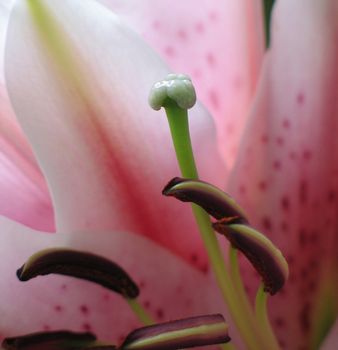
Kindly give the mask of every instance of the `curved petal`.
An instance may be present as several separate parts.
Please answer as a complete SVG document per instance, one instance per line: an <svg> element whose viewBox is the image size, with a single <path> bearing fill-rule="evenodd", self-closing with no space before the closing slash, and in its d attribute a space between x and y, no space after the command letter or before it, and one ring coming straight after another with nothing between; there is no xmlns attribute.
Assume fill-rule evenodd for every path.
<svg viewBox="0 0 338 350"><path fill-rule="evenodd" d="M4 60L4 46L10 10L13 0L7 0L0 3L0 198L2 199L0 203L0 214L39 230L54 231L54 220L50 197L43 177L32 153L31 148L15 119L4 85L3 58Z"/></svg>
<svg viewBox="0 0 338 350"><path fill-rule="evenodd" d="M156 48L164 60L176 71L187 73L194 79L198 96L215 118L221 154L230 168L237 154L238 143L246 121L248 109L254 93L259 74L264 51L263 23L261 1L233 0L222 1L214 0L200 0L197 6L194 0L185 0L177 2L174 7L171 0L148 0L140 2L136 0L132 1L116 0L100 0L127 21L152 47Z"/></svg>
<svg viewBox="0 0 338 350"><path fill-rule="evenodd" d="M44 179L32 153L31 148L14 118L9 100L3 86L0 84L0 178L0 214L39 230L54 231L54 217L48 190Z"/></svg>
<svg viewBox="0 0 338 350"><path fill-rule="evenodd" d="M9 17L10 10L12 6L14 0L3 0L0 4L0 68L1 66L0 82L3 83L4 78L3 74L4 54L5 39L7 30L7 28Z"/></svg>
<svg viewBox="0 0 338 350"><path fill-rule="evenodd" d="M147 103L148 94L153 82L168 74L167 68L147 46L115 16L109 10L93 1L73 0L59 2L49 1L17 1L10 21L6 55L6 69L9 92L15 110L21 124L32 144L51 189L56 215L56 222L58 231L128 230L148 236L190 261L198 261L198 266L203 267L205 263L201 241L197 238L189 208L175 204L162 198L161 191L168 178L179 173L170 139L166 117L151 110ZM217 183L225 176L217 154L212 123L201 107L196 107L191 114L192 138L203 177Z"/></svg>
<svg viewBox="0 0 338 350"><path fill-rule="evenodd" d="M338 101L336 97L338 89L338 52L336 42L338 34L337 14L338 8L336 1L299 1L285 0L277 3L273 19L272 47L266 59L262 79L236 167L229 185L229 192L240 201L249 214L249 220L270 237L284 253L290 265L290 279L283 293L272 301L272 319L287 349L311 348L310 343L316 348L320 339L337 315L337 254L338 166Z"/></svg>
<svg viewBox="0 0 338 350"><path fill-rule="evenodd" d="M144 237L125 232L121 233L113 232L106 234L100 233L56 234L52 235L34 231L4 218L0 218L1 233L0 238L0 251L2 258L0 269L1 278L0 291L1 298L0 305L1 316L0 323L0 336L4 337L45 330L67 329L77 331L93 331L101 340L121 341L128 331L141 326L124 300L118 295L89 282L64 276L54 275L39 277L24 283L16 279L16 269L22 265L30 255L41 249L58 246L69 247L98 254L119 263L139 285L141 290L139 301L157 321L162 321L201 314L222 311L217 306L220 301L218 294L208 277Z"/></svg>

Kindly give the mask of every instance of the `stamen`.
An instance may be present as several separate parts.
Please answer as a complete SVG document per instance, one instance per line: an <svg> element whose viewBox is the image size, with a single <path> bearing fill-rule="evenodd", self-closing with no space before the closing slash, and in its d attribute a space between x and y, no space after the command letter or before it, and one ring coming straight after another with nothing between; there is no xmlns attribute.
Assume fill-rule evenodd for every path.
<svg viewBox="0 0 338 350"><path fill-rule="evenodd" d="M201 316L178 320L138 329L130 333L122 344L121 349L130 350L136 349L145 350L171 350L209 345L226 343L230 341L228 333L228 327L222 315L217 314L213 315Z"/></svg>
<svg viewBox="0 0 338 350"><path fill-rule="evenodd" d="M54 331L52 332L44 332L34 333L17 337L5 338L2 343L2 347L7 350L46 350L44 349L53 350L72 350L88 348L86 347L92 345L96 342L96 336L88 332L84 333L76 333L68 331Z"/></svg>
<svg viewBox="0 0 338 350"><path fill-rule="evenodd" d="M213 224L214 229L225 236L230 241L232 245L243 253L261 276L264 283L264 290L268 292L272 295L278 292L283 286L288 277L289 272L287 262L279 249L265 236L261 233L248 226L240 224L233 224L229 225L221 220Z"/></svg>
<svg viewBox="0 0 338 350"><path fill-rule="evenodd" d="M176 177L169 182L161 193L167 196L172 196L181 201L186 202L192 202L200 206L212 216L217 219L230 218L232 223L235 219L237 223L247 223L246 215L243 209L238 205L234 199L227 194L211 184L198 180L185 179Z"/></svg>
<svg viewBox="0 0 338 350"><path fill-rule="evenodd" d="M82 252L64 248L54 248L40 251L31 256L28 260L17 272L17 276L20 281L27 281L40 275L57 274L65 275L87 280L98 284L124 296L125 298L132 299L136 298L139 294L139 289L136 284L122 268L115 263L103 257L86 252Z"/></svg>

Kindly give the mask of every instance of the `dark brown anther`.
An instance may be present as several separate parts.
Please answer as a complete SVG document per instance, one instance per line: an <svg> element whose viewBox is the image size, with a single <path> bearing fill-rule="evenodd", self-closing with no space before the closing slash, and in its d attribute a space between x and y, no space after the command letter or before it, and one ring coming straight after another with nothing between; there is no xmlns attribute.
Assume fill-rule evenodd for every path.
<svg viewBox="0 0 338 350"><path fill-rule="evenodd" d="M222 315L217 314L215 315L209 315L193 317L164 323L145 327L136 330L130 333L120 348L124 350L173 350L225 343L231 341L228 332L228 327Z"/></svg>
<svg viewBox="0 0 338 350"><path fill-rule="evenodd" d="M8 350L78 350L87 349L87 346L90 346L95 343L96 339L95 335L87 332L85 333L77 333L66 331L54 331L52 332L44 332L34 333L17 337L5 338L2 343L2 348Z"/></svg>
<svg viewBox="0 0 338 350"><path fill-rule="evenodd" d="M176 177L169 182L162 191L162 194L166 196L172 196L181 201L186 202L192 202L201 207L212 216L218 220L230 218L237 223L247 223L246 215L243 209L236 203L234 199L227 194L211 184L198 180L180 178Z"/></svg>
<svg viewBox="0 0 338 350"><path fill-rule="evenodd" d="M233 224L229 225L226 221L221 220L213 224L213 228L227 238L233 246L244 254L262 278L264 285L264 290L272 295L278 292L283 286L288 277L288 265L280 250L265 236L261 233L248 226L240 224Z"/></svg>
<svg viewBox="0 0 338 350"><path fill-rule="evenodd" d="M41 275L58 274L70 276L90 281L98 284L122 295L127 298L132 299L136 298L139 294L139 289L135 283L123 269L115 263L103 257L86 252L82 252L63 248L56 248L43 250L31 256L28 260L17 272L17 276L20 281L27 281L33 278Z"/></svg>
<svg viewBox="0 0 338 350"><path fill-rule="evenodd" d="M90 346L82 349L80 350L115 350L116 348L115 346L111 345L98 345L94 346Z"/></svg>

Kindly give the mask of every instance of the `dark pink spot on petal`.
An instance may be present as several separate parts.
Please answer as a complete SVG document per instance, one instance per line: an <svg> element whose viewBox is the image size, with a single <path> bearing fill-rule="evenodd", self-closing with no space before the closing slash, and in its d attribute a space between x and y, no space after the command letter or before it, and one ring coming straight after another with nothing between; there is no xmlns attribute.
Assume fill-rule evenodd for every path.
<svg viewBox="0 0 338 350"><path fill-rule="evenodd" d="M276 320L275 318L274 322L277 328L284 328L286 324L285 320L281 317L276 317Z"/></svg>
<svg viewBox="0 0 338 350"><path fill-rule="evenodd" d="M187 32L185 30L181 29L179 31L178 29L177 36L182 40L186 40L187 38Z"/></svg>
<svg viewBox="0 0 338 350"><path fill-rule="evenodd" d="M49 326L50 325L44 324L42 328L43 328L44 331L48 331L51 330L51 327Z"/></svg>
<svg viewBox="0 0 338 350"><path fill-rule="evenodd" d="M144 303L144 307L147 309L149 309L151 304L149 300L146 300Z"/></svg>
<svg viewBox="0 0 338 350"><path fill-rule="evenodd" d="M336 197L337 195L335 190L331 189L328 193L328 194L327 198L329 203L331 203L335 201L336 199Z"/></svg>
<svg viewBox="0 0 338 350"><path fill-rule="evenodd" d="M111 298L110 297L109 293L104 293L103 295L103 299L106 301L107 301Z"/></svg>
<svg viewBox="0 0 338 350"><path fill-rule="evenodd" d="M281 205L283 210L288 211L290 206L290 201L288 197L287 196L283 196L281 199Z"/></svg>
<svg viewBox="0 0 338 350"><path fill-rule="evenodd" d="M303 158L306 160L310 160L312 157L312 152L309 150L304 150L303 154Z"/></svg>
<svg viewBox="0 0 338 350"><path fill-rule="evenodd" d="M167 56L171 57L175 56L175 50L172 46L168 46L164 49L164 52Z"/></svg>
<svg viewBox="0 0 338 350"><path fill-rule="evenodd" d="M283 138L279 136L279 137L276 138L276 141L277 145L282 146L284 145L284 139Z"/></svg>
<svg viewBox="0 0 338 350"><path fill-rule="evenodd" d="M261 181L258 183L258 187L261 191L265 191L267 187L267 183L265 181Z"/></svg>
<svg viewBox="0 0 338 350"><path fill-rule="evenodd" d="M205 265L201 266L201 271L205 274L207 274L209 271L209 266L207 264L203 264Z"/></svg>
<svg viewBox="0 0 338 350"><path fill-rule="evenodd" d="M63 307L60 305L55 305L54 308L55 311L58 312L59 312L63 311Z"/></svg>
<svg viewBox="0 0 338 350"><path fill-rule="evenodd" d="M212 21L216 21L218 18L218 13L216 11L213 11L209 12L209 19Z"/></svg>
<svg viewBox="0 0 338 350"><path fill-rule="evenodd" d="M307 180L301 180L299 186L299 199L300 203L305 204L307 202L308 198L308 185L306 181Z"/></svg>
<svg viewBox="0 0 338 350"><path fill-rule="evenodd" d="M284 119L282 123L282 125L285 129L289 129L290 127L290 121L288 119Z"/></svg>
<svg viewBox="0 0 338 350"><path fill-rule="evenodd" d="M281 169L281 165L282 165L280 161L279 160L275 160L273 163L273 168L276 170L280 170Z"/></svg>
<svg viewBox="0 0 338 350"><path fill-rule="evenodd" d="M208 65L211 67L215 66L215 55L214 57L213 53L209 52L208 54L207 52L206 58Z"/></svg>
<svg viewBox="0 0 338 350"><path fill-rule="evenodd" d="M212 104L213 108L218 109L219 109L219 98L216 92L217 91L211 90L209 92L209 96L211 104Z"/></svg>
<svg viewBox="0 0 338 350"><path fill-rule="evenodd" d="M305 96L303 92L299 92L296 96L296 100L298 105L303 105L305 101Z"/></svg>
<svg viewBox="0 0 338 350"><path fill-rule="evenodd" d="M80 308L80 312L84 315L88 315L89 313L89 309L87 305L83 304L84 305L80 305L79 310Z"/></svg>
<svg viewBox="0 0 338 350"><path fill-rule="evenodd" d="M246 194L247 190L245 185L241 184L239 187L239 193L243 195L244 194Z"/></svg>
<svg viewBox="0 0 338 350"><path fill-rule="evenodd" d="M153 20L152 27L156 30L158 30L161 26L161 25L160 21L156 20L154 22Z"/></svg>
<svg viewBox="0 0 338 350"><path fill-rule="evenodd" d="M272 229L272 223L269 217L265 216L264 218L263 216L262 223L264 230L271 231Z"/></svg>
<svg viewBox="0 0 338 350"><path fill-rule="evenodd" d="M60 287L61 290L64 291L67 289L67 285L66 284L62 284Z"/></svg>
<svg viewBox="0 0 338 350"><path fill-rule="evenodd" d="M156 310L156 314L158 318L159 319L161 319L159 320L163 319L164 315L164 313L163 309L158 309Z"/></svg>
<svg viewBox="0 0 338 350"><path fill-rule="evenodd" d="M261 142L265 144L268 143L269 139L268 135L267 134L263 134L262 136L261 134Z"/></svg>
<svg viewBox="0 0 338 350"><path fill-rule="evenodd" d="M204 32L205 30L205 28L203 22L200 21L195 24L195 28L196 32L200 34Z"/></svg>
<svg viewBox="0 0 338 350"><path fill-rule="evenodd" d="M192 253L190 259L192 263L196 264L198 260L198 258L197 254L193 253L193 255Z"/></svg>
<svg viewBox="0 0 338 350"><path fill-rule="evenodd" d="M81 328L85 331L91 331L92 329L91 325L90 324L86 322L87 323L83 323Z"/></svg>

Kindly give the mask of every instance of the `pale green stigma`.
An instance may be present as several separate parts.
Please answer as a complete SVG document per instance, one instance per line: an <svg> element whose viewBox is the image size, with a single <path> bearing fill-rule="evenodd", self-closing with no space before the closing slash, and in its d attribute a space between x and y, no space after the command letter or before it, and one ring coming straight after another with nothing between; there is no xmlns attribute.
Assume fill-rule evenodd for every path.
<svg viewBox="0 0 338 350"><path fill-rule="evenodd" d="M155 110L159 110L167 105L170 101L174 101L180 108L185 109L190 109L195 105L196 101L196 95L194 87L191 80L189 76L182 74L169 74L166 78L160 81L155 83L151 89L149 97L149 103L151 107Z"/></svg>

